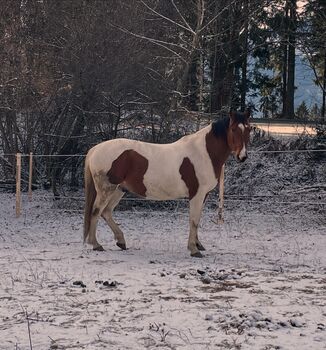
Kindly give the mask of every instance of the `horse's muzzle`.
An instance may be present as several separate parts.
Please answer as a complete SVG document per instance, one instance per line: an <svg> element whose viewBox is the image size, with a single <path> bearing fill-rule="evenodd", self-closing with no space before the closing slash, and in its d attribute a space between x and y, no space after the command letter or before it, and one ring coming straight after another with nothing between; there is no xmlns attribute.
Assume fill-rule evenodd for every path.
<svg viewBox="0 0 326 350"><path fill-rule="evenodd" d="M245 155L241 157L238 156L237 158L237 161L243 163L248 157L249 156Z"/></svg>

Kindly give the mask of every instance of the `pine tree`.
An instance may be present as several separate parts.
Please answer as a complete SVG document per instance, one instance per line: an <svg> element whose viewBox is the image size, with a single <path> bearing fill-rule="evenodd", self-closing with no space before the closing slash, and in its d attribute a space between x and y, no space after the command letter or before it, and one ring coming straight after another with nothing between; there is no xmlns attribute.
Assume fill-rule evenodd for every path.
<svg viewBox="0 0 326 350"><path fill-rule="evenodd" d="M302 101L302 102L298 107L296 111L296 115L299 119L306 120L309 118L309 110L306 105L305 101Z"/></svg>
<svg viewBox="0 0 326 350"><path fill-rule="evenodd" d="M322 120L326 121L326 44L326 0L309 0L306 6L302 17L303 19L303 33L301 43L301 47L307 58L315 74L315 83L322 89L322 104L320 114Z"/></svg>
<svg viewBox="0 0 326 350"><path fill-rule="evenodd" d="M309 119L314 120L318 120L320 117L320 109L317 104L314 104L312 108L311 109Z"/></svg>

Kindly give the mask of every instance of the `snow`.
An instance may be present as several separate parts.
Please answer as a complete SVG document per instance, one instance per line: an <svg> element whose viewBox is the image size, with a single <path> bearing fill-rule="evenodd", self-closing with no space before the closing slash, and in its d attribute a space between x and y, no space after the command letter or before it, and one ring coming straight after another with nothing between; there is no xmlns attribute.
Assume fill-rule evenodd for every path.
<svg viewBox="0 0 326 350"><path fill-rule="evenodd" d="M326 339L326 245L325 212L287 204L267 205L268 209L261 210L261 204L253 205L244 202L228 203L225 209L225 222L222 226L215 223L216 213L213 207L206 206L199 231L201 241L207 249L203 259L191 258L186 248L188 235L188 212L182 206L163 211L141 209L135 205L130 211L116 210L115 217L125 234L128 250L123 252L114 244L113 235L102 220L98 226L99 240L105 247L106 252L95 252L82 244L82 212L68 210L69 206L42 199L36 195L30 204L24 196L22 216L16 220L14 207L15 201L13 194L0 193L0 329L1 349L31 349L61 349L287 349L325 349Z"/></svg>

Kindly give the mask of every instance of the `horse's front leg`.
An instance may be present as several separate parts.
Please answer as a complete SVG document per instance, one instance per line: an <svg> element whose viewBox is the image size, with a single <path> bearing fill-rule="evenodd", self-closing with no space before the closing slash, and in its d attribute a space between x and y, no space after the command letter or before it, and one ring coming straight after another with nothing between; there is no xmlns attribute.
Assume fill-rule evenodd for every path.
<svg viewBox="0 0 326 350"><path fill-rule="evenodd" d="M188 248L191 252L191 256L201 258L203 256L200 250L206 250L199 241L198 238L198 227L205 197L205 195L200 194L196 193L198 194L190 200L190 213L189 217L190 225L190 230L188 244Z"/></svg>

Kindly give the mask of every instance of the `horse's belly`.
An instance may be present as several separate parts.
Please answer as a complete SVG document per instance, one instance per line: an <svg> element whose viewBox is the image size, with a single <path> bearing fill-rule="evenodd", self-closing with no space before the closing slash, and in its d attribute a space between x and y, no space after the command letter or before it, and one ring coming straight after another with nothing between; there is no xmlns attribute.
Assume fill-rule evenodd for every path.
<svg viewBox="0 0 326 350"><path fill-rule="evenodd" d="M146 198L156 200L171 200L188 196L188 190L184 183L183 183L176 178L174 181L167 181L161 178L160 178L155 181L144 178L144 184L146 188Z"/></svg>

